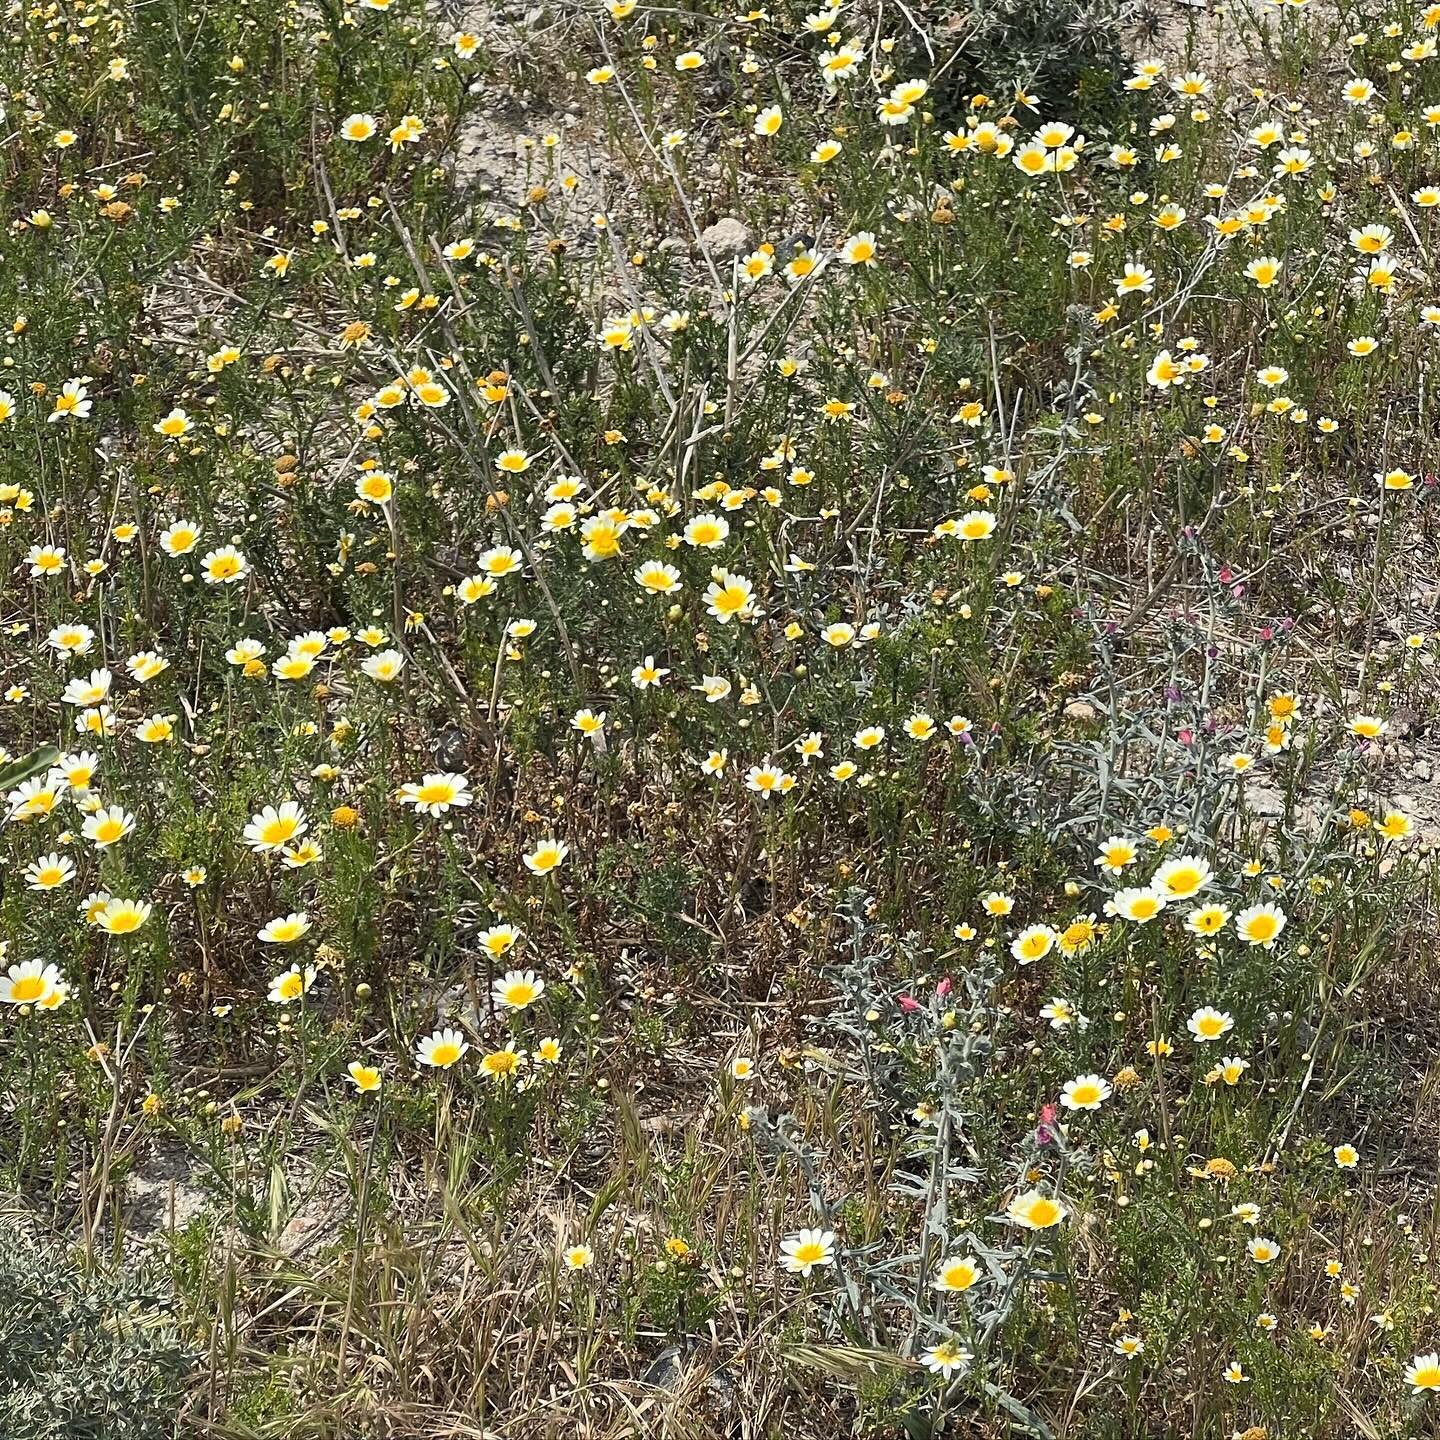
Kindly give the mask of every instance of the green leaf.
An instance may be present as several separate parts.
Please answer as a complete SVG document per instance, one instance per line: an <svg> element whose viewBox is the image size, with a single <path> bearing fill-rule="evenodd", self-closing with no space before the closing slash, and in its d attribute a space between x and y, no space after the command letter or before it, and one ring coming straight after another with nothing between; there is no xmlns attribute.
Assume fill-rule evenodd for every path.
<svg viewBox="0 0 1440 1440"><path fill-rule="evenodd" d="M982 1380L983 1389L1022 1426L1027 1432L1041 1440L1053 1440L1053 1433L1041 1418L1012 1395L989 1381Z"/></svg>
<svg viewBox="0 0 1440 1440"><path fill-rule="evenodd" d="M44 745L0 769L0 791L11 789L37 774L47 770L57 762L60 756L59 750L51 745Z"/></svg>

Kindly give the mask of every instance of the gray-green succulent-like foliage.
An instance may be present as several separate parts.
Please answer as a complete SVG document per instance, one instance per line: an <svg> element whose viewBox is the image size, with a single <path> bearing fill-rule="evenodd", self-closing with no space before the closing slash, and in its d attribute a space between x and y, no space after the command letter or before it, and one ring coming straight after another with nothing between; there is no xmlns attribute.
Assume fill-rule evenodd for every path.
<svg viewBox="0 0 1440 1440"><path fill-rule="evenodd" d="M129 1267L117 1273L83 1271L62 1248L37 1244L21 1227L0 1225L0 1436L22 1440L170 1440L179 1433L179 1414L195 1357L181 1338L173 1307L161 1281L145 1267Z"/></svg>

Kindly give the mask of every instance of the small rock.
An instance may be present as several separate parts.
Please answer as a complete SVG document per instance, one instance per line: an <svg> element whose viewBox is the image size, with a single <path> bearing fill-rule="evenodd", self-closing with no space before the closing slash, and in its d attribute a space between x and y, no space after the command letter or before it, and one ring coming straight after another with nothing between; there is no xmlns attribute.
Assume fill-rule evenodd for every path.
<svg viewBox="0 0 1440 1440"><path fill-rule="evenodd" d="M685 1376L686 1364L699 1347L692 1338L683 1345L670 1345L652 1360L640 1377L641 1383L670 1391L678 1390ZM708 1399L716 1405L727 1406L734 1400L734 1381L722 1370L710 1370L706 1375L704 1388Z"/></svg>
<svg viewBox="0 0 1440 1440"><path fill-rule="evenodd" d="M1252 812L1257 816L1267 818L1274 818L1282 816L1285 810L1284 796L1278 789L1259 780L1246 790L1246 799Z"/></svg>
<svg viewBox="0 0 1440 1440"><path fill-rule="evenodd" d="M1084 699L1076 699L1066 704L1063 710L1064 718L1084 722L1094 721L1097 717L1097 712L1094 706Z"/></svg>
<svg viewBox="0 0 1440 1440"><path fill-rule="evenodd" d="M752 248L753 240L752 234L748 227L736 217L723 217L702 231L699 238L701 245L715 257L727 257L741 254Z"/></svg>

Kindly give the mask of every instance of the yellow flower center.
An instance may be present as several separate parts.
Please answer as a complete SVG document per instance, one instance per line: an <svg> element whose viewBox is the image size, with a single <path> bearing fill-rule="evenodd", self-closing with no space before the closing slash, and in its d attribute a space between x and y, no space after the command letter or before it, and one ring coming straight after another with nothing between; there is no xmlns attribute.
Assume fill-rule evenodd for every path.
<svg viewBox="0 0 1440 1440"><path fill-rule="evenodd" d="M1059 1207L1054 1201L1047 1198L1039 1198L1029 1206L1026 1218L1037 1228L1049 1228L1059 1220Z"/></svg>

